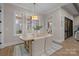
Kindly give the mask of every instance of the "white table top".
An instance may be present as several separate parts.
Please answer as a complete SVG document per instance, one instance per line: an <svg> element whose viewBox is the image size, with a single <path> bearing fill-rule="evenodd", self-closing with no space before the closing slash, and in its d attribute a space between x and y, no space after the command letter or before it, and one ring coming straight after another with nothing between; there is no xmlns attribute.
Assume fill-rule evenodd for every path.
<svg viewBox="0 0 79 59"><path fill-rule="evenodd" d="M24 41L31 40L36 40L45 38L53 36L52 34L44 34L40 35L36 36L38 35L34 36L34 35L23 36L19 36L20 39Z"/></svg>

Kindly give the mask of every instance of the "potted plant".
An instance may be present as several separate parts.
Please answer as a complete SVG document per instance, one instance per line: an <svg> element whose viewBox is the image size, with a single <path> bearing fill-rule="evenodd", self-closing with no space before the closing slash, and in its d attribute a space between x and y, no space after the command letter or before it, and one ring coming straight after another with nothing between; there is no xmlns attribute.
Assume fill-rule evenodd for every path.
<svg viewBox="0 0 79 59"><path fill-rule="evenodd" d="M37 25L33 27L36 32L40 30L42 27L41 25Z"/></svg>

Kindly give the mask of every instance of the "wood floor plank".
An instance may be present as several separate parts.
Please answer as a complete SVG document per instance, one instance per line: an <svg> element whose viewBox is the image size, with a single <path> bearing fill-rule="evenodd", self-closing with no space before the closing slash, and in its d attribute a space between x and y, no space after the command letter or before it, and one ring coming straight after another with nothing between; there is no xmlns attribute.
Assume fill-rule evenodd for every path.
<svg viewBox="0 0 79 59"><path fill-rule="evenodd" d="M12 56L13 54L14 47L12 45L11 47L7 47L2 49L0 49L0 56Z"/></svg>

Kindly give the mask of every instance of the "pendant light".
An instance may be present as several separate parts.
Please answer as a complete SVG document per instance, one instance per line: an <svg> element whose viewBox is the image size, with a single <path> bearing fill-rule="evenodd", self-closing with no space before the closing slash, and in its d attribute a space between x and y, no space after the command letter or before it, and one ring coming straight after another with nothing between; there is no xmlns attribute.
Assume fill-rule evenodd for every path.
<svg viewBox="0 0 79 59"><path fill-rule="evenodd" d="M33 3L34 9L33 13L32 20L38 20L38 17L36 11L36 3Z"/></svg>

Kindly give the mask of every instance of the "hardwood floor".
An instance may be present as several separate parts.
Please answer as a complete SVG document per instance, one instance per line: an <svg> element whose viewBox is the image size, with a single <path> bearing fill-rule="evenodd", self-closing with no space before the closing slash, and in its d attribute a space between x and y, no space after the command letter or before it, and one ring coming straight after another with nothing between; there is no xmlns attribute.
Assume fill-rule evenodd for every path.
<svg viewBox="0 0 79 59"><path fill-rule="evenodd" d="M0 50L0 56L12 56L13 55L14 47L12 46L8 47L5 48L1 49Z"/></svg>
<svg viewBox="0 0 79 59"><path fill-rule="evenodd" d="M58 56L79 56L79 42L77 41L72 37L68 39L63 42L63 48L62 49L58 51L51 55Z"/></svg>
<svg viewBox="0 0 79 59"><path fill-rule="evenodd" d="M72 37L66 40L62 43L63 47L63 48L57 51L53 54L50 56L79 56L79 42L77 41ZM15 46L9 46L11 47L7 47L5 48L0 50L0 56L12 56L13 55L14 47Z"/></svg>

